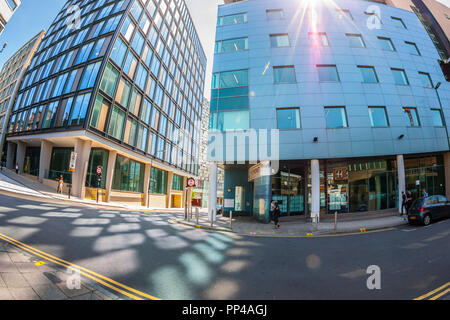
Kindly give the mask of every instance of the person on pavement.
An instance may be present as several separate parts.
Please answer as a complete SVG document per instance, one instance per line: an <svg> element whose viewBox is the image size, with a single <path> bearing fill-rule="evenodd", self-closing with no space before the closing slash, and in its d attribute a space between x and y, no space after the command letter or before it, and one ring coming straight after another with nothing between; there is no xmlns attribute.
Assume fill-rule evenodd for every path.
<svg viewBox="0 0 450 320"><path fill-rule="evenodd" d="M280 226L279 222L280 212L279 204L277 203L276 202L273 215L274 217L274 222L275 228L279 228Z"/></svg>
<svg viewBox="0 0 450 320"><path fill-rule="evenodd" d="M406 201L407 197L404 191L402 191L402 198L401 213L400 215L402 216L404 213L404 208L406 211Z"/></svg>

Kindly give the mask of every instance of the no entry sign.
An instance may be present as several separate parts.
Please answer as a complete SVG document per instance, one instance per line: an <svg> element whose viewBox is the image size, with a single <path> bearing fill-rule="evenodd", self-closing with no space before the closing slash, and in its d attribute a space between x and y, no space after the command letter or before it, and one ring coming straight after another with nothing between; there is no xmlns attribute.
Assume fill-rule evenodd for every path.
<svg viewBox="0 0 450 320"><path fill-rule="evenodd" d="M98 175L101 175L102 173L102 167L100 166L98 166L96 171Z"/></svg>
<svg viewBox="0 0 450 320"><path fill-rule="evenodd" d="M194 187L196 186L196 182L194 178L189 178L187 181L187 186L190 187Z"/></svg>

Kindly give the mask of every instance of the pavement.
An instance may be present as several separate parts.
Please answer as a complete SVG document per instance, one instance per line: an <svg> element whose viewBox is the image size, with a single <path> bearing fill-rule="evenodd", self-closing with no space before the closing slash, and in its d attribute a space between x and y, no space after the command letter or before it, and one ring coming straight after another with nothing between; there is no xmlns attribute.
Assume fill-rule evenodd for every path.
<svg viewBox="0 0 450 320"><path fill-rule="evenodd" d="M172 222L212 231L229 232L233 232L242 235L260 236L301 237L328 235L336 234L368 232L378 230L382 230L408 224L407 220L405 216L400 216L396 210L388 210L376 214L370 213L357 217L353 217L351 215L338 216L336 226L333 220L328 217L317 224L312 223L303 217L294 220L290 217L282 217L280 220L280 228L275 229L273 222L266 224L257 221L252 217L236 217L231 219L218 214L216 221L212 225L206 213L201 212L197 221L195 214L184 220L184 216L171 219Z"/></svg>
<svg viewBox="0 0 450 320"><path fill-rule="evenodd" d="M14 246L0 240L0 300L107 300L118 299L112 294L107 292L102 288L98 287L94 284L88 284L88 281L74 272L53 266L26 252Z"/></svg>
<svg viewBox="0 0 450 320"><path fill-rule="evenodd" d="M95 201L73 197L69 200L67 195L60 195L50 188L38 182L21 175L17 175L14 171L4 169L0 174L0 190L46 199L62 200L76 204L97 205L107 208L116 208L135 211L152 212L170 212L173 216L171 221L177 223L193 227L222 232L231 232L239 234L258 236L315 236L344 233L355 233L386 229L407 224L406 216L400 217L396 209L377 212L338 215L336 227L333 217L325 217L316 226L304 217L297 218L285 217L280 218L280 229L275 229L273 223L265 224L257 221L252 217L234 217L231 223L229 218L219 215L212 226L209 220L206 208L199 210L199 217L197 222L194 211L189 220L185 220L183 210L177 209L170 209L148 208L117 203L103 203L97 204Z"/></svg>

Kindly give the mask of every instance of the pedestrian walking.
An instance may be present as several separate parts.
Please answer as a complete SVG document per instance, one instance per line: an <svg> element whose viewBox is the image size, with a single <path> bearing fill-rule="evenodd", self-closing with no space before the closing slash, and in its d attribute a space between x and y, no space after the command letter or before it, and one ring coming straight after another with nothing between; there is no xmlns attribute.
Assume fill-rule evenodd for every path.
<svg viewBox="0 0 450 320"><path fill-rule="evenodd" d="M63 194L63 190L64 182L62 174L58 180L58 182L57 193L62 195Z"/></svg>
<svg viewBox="0 0 450 320"><path fill-rule="evenodd" d="M16 174L19 174L19 165L17 162L15 166Z"/></svg>
<svg viewBox="0 0 450 320"><path fill-rule="evenodd" d="M273 216L275 207L275 203L274 200L272 200L270 206L270 222L273 221L274 217Z"/></svg>
<svg viewBox="0 0 450 320"><path fill-rule="evenodd" d="M280 214L280 210L278 202L275 204L274 213L273 211L274 222L275 228L279 228L280 227L279 220Z"/></svg>
<svg viewBox="0 0 450 320"><path fill-rule="evenodd" d="M407 197L404 191L402 191L402 198L401 211L401 215L400 213L401 217L404 213L404 208L406 211L406 203Z"/></svg>
<svg viewBox="0 0 450 320"><path fill-rule="evenodd" d="M425 198L429 196L425 188L423 190L423 197Z"/></svg>

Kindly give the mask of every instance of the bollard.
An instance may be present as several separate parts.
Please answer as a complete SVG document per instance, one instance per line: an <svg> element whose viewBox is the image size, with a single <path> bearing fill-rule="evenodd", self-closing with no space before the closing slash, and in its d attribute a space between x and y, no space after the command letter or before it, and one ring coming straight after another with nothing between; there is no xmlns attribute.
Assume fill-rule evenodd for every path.
<svg viewBox="0 0 450 320"><path fill-rule="evenodd" d="M337 228L337 211L335 211L334 222L334 229L336 232Z"/></svg>
<svg viewBox="0 0 450 320"><path fill-rule="evenodd" d="M212 209L211 214L211 229L213 226L214 213L214 209Z"/></svg>
<svg viewBox="0 0 450 320"><path fill-rule="evenodd" d="M232 212L230 209L230 228L232 231Z"/></svg>
<svg viewBox="0 0 450 320"><path fill-rule="evenodd" d="M199 225L199 209L200 208L196 207L196 225Z"/></svg>

